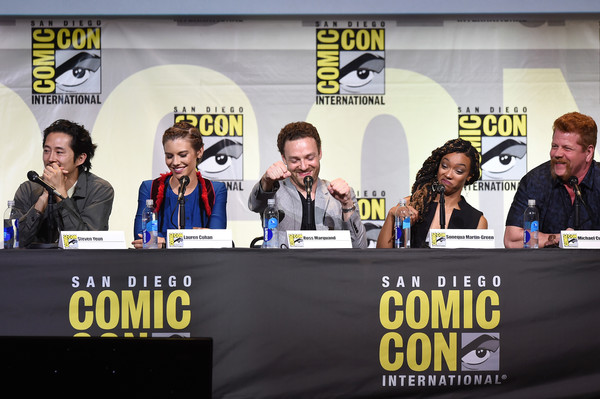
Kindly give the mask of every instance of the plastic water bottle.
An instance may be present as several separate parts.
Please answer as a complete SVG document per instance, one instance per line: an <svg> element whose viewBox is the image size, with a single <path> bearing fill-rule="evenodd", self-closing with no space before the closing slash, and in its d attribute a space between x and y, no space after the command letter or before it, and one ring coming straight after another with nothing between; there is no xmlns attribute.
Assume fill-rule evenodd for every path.
<svg viewBox="0 0 600 399"><path fill-rule="evenodd" d="M410 216L407 208L406 207L406 200L403 198L401 198L399 204L397 212L395 216L395 239L394 248L410 248L411 224Z"/></svg>
<svg viewBox="0 0 600 399"><path fill-rule="evenodd" d="M142 223L143 249L154 249L158 248L158 226L157 215L154 209L153 199L146 199L146 206L143 211L142 216Z"/></svg>
<svg viewBox="0 0 600 399"><path fill-rule="evenodd" d="M18 219L13 217L13 209L15 204L14 200L8 200L8 207L4 214L4 249L8 249L19 248L19 238L18 223Z"/></svg>
<svg viewBox="0 0 600 399"><path fill-rule="evenodd" d="M528 206L524 213L524 229L523 248L538 248L539 217L538 211L536 207L536 203L535 199L528 199Z"/></svg>
<svg viewBox="0 0 600 399"><path fill-rule="evenodd" d="M263 216L264 222L264 235L263 248L279 248L278 236L277 234L279 221L278 216L278 211L275 205L275 200L275 198L268 199L267 207L264 212Z"/></svg>

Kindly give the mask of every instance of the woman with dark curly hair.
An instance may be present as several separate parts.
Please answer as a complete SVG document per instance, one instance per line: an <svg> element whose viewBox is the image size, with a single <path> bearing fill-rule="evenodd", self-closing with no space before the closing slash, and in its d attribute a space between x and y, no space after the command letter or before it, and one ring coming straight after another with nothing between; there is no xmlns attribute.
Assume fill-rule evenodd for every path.
<svg viewBox="0 0 600 399"><path fill-rule="evenodd" d="M439 194L434 189L434 184L440 184L444 186L445 192L445 225L450 229L487 229L487 221L481 212L469 205L461 194L464 186L472 184L480 178L480 155L470 142L460 139L448 140L442 147L436 148L423 164L416 177L411 196L406 198L408 211L411 215L411 248L429 247L426 241L429 229L440 229L440 223ZM377 241L377 248L392 248L394 241L394 217L400 206L396 206L389 211Z"/></svg>

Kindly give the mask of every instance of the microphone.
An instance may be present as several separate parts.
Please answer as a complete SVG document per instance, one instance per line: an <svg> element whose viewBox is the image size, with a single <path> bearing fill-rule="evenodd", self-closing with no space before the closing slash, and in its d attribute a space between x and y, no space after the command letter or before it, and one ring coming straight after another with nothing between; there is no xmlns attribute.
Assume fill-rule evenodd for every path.
<svg viewBox="0 0 600 399"><path fill-rule="evenodd" d="M580 228L580 203L584 205L589 214L591 215L590 209L584 201L578 183L578 179L575 175L568 178L568 185L574 190L576 197L574 202L575 208L574 222L576 230Z"/></svg>
<svg viewBox="0 0 600 399"><path fill-rule="evenodd" d="M187 185L189 184L190 180L188 176L184 175L179 179L180 184L178 196L179 212L179 222L178 229L185 229L185 198L184 198Z"/></svg>
<svg viewBox="0 0 600 399"><path fill-rule="evenodd" d="M36 183L39 184L51 193L64 200L65 198L51 185L42 180L36 172L32 170L27 173L27 176L28 180Z"/></svg>
<svg viewBox="0 0 600 399"><path fill-rule="evenodd" d="M445 194L444 196L445 190L445 186L438 181L434 181L432 185L432 190L433 190L435 194L436 192L440 194L439 203L440 208L439 217L440 229L445 229Z"/></svg>
<svg viewBox="0 0 600 399"><path fill-rule="evenodd" d="M304 178L304 182L307 193L307 197L309 198L312 191L313 180L312 176L307 176L305 177Z"/></svg>
<svg viewBox="0 0 600 399"><path fill-rule="evenodd" d="M186 188L190 181L189 177L187 176L182 176L179 181L180 181L180 184L178 196L178 201L182 201L183 198L185 194Z"/></svg>
<svg viewBox="0 0 600 399"><path fill-rule="evenodd" d="M443 194L445 191L445 186L437 181L436 181L432 183L432 188L433 192Z"/></svg>
<svg viewBox="0 0 600 399"><path fill-rule="evenodd" d="M306 214L306 218L308 226L307 227L308 230L315 230L314 221L314 216L312 213L312 201L311 196L312 190L313 180L312 176L304 176L304 182L305 186L307 195L306 200L306 208L305 210Z"/></svg>
<svg viewBox="0 0 600 399"><path fill-rule="evenodd" d="M575 176L571 176L568 180L568 184L574 191L577 196L581 199L581 192L578 183L578 178Z"/></svg>

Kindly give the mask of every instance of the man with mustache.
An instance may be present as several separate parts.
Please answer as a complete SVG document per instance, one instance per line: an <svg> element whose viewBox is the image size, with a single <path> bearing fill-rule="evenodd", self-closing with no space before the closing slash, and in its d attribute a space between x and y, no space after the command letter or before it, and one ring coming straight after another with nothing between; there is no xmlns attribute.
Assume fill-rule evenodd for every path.
<svg viewBox="0 0 600 399"><path fill-rule="evenodd" d="M262 214L269 198L275 198L277 207L285 215L281 218L278 230L279 244L285 243L285 234L287 230L349 230L353 248L367 248L366 230L361 221L353 189L342 179L336 179L330 182L319 178L321 153L321 140L317 129L308 122L293 122L283 127L278 136L277 144L282 160L271 165L253 188L248 201L249 209ZM311 193L313 212L306 212L307 194L304 178L311 175L313 182ZM307 220L307 213L312 215L312 220Z"/></svg>
<svg viewBox="0 0 600 399"><path fill-rule="evenodd" d="M573 111L560 117L553 123L553 135L550 156L550 160L532 170L522 178L507 217L504 239L504 245L508 248L523 248L523 214L527 206L528 199L535 199L540 218L538 239L539 247L558 246L561 231L569 229L582 230L600 230L600 166L593 160L597 137L597 125L591 117ZM575 225L575 191L568 183L572 176L577 178L583 200L589 207L580 206L579 226Z"/></svg>

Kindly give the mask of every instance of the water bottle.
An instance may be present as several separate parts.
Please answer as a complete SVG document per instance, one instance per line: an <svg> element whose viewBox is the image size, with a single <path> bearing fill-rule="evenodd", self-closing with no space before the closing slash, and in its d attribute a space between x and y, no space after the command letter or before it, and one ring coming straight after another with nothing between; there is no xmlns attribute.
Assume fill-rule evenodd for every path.
<svg viewBox="0 0 600 399"><path fill-rule="evenodd" d="M154 209L153 199L146 199L146 206L143 211L142 216L142 225L143 249L154 249L158 248L158 224L157 215Z"/></svg>
<svg viewBox="0 0 600 399"><path fill-rule="evenodd" d="M268 199L268 203L263 215L264 223L264 235L263 248L279 248L278 237L277 233L279 221L278 216L278 211L275 205L275 198L270 198L272 199Z"/></svg>
<svg viewBox="0 0 600 399"><path fill-rule="evenodd" d="M395 237L394 248L410 248L411 224L410 216L407 208L406 207L406 200L403 198L401 198L399 204L397 212L395 216Z"/></svg>
<svg viewBox="0 0 600 399"><path fill-rule="evenodd" d="M8 207L4 214L4 249L8 249L19 248L19 238L18 223L18 219L13 216L14 214L13 209L15 204L14 200L8 200Z"/></svg>
<svg viewBox="0 0 600 399"><path fill-rule="evenodd" d="M538 248L539 217L538 211L536 207L536 203L535 199L528 199L528 206L524 213L524 229L523 248Z"/></svg>

